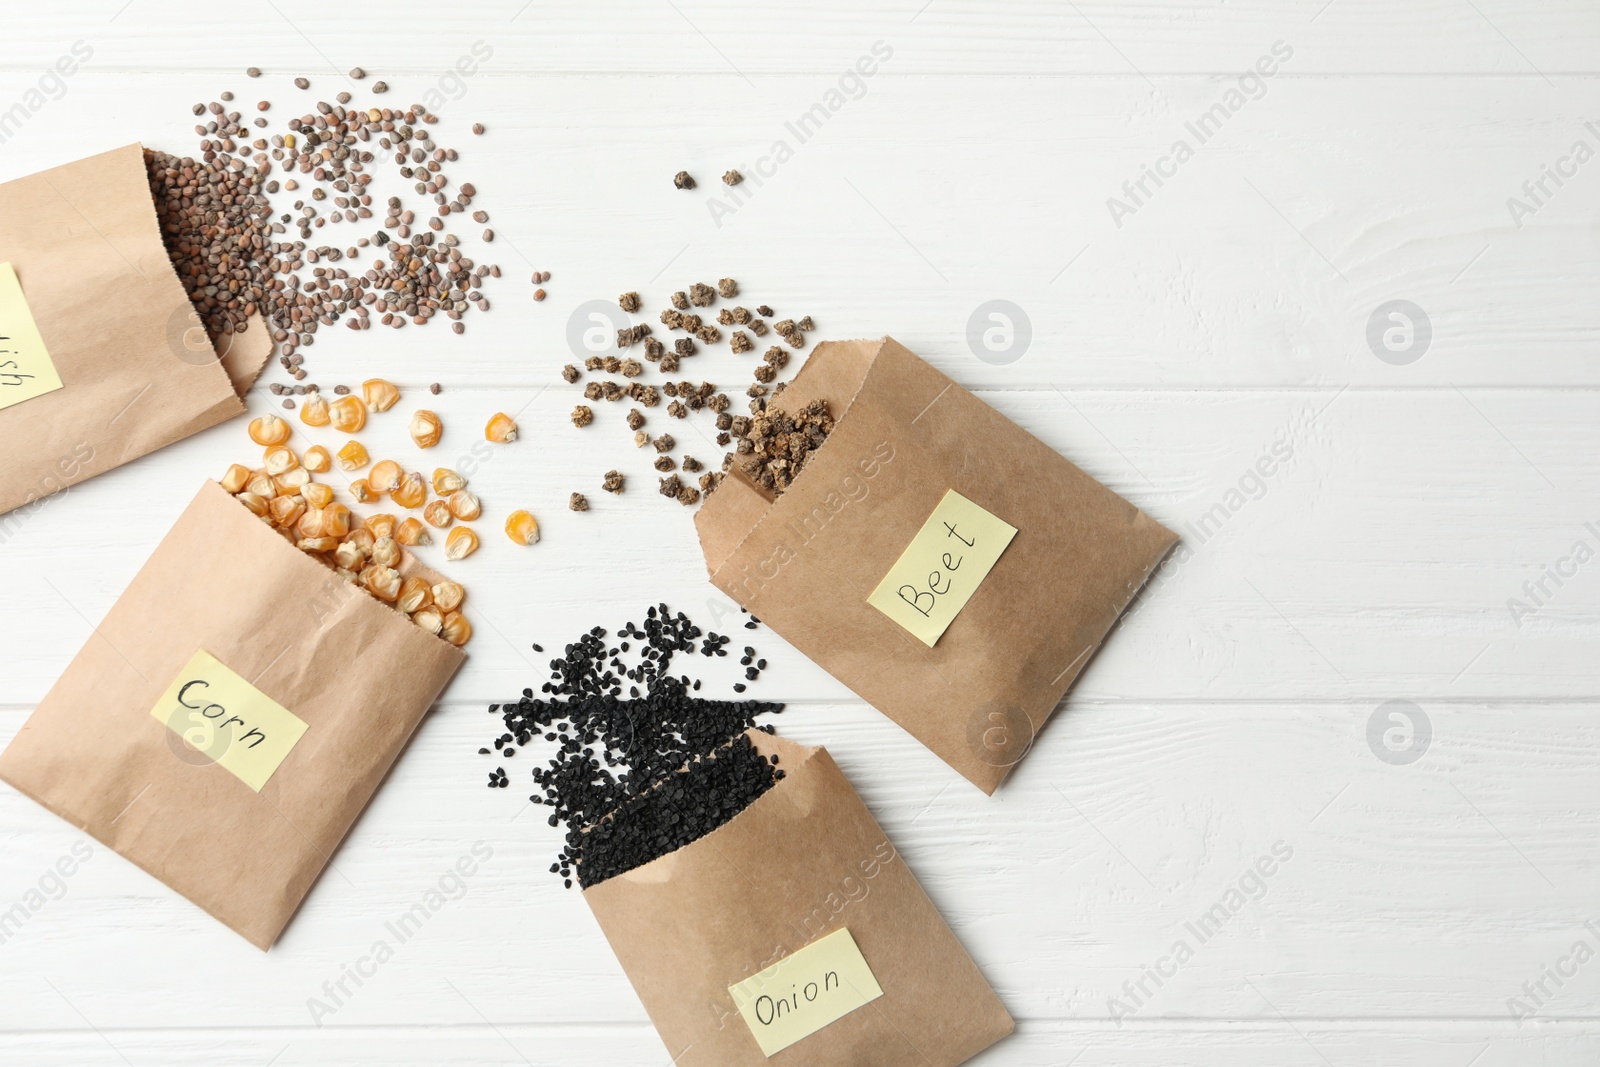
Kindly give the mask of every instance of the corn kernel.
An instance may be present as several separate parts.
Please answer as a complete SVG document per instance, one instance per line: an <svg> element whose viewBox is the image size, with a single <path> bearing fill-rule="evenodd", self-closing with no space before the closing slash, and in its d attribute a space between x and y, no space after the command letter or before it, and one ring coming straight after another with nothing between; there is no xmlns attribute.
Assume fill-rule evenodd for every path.
<svg viewBox="0 0 1600 1067"><path fill-rule="evenodd" d="M377 539L374 543L371 554L372 562L385 567L398 567L403 555L400 546L396 539L386 537Z"/></svg>
<svg viewBox="0 0 1600 1067"><path fill-rule="evenodd" d="M346 395L335 401L330 410L330 421L334 428L345 433L356 433L366 426L368 410L366 404L361 398L354 395Z"/></svg>
<svg viewBox="0 0 1600 1067"><path fill-rule="evenodd" d="M479 540L473 530L469 527L462 526L453 529L446 540L446 558L450 560L461 560L474 553L479 548Z"/></svg>
<svg viewBox="0 0 1600 1067"><path fill-rule="evenodd" d="M343 539L343 543L355 545L365 555L370 555L377 538L371 530L363 526L352 529Z"/></svg>
<svg viewBox="0 0 1600 1067"><path fill-rule="evenodd" d="M261 446L267 446L284 444L290 437L292 429L287 421L274 414L266 414L251 421L248 427L248 433L252 441Z"/></svg>
<svg viewBox="0 0 1600 1067"><path fill-rule="evenodd" d="M411 517L401 522L393 538L401 544L409 546L428 545L432 543L432 539L425 526L418 519Z"/></svg>
<svg viewBox="0 0 1600 1067"><path fill-rule="evenodd" d="M356 471L367 465L371 461L368 452L360 442L352 440L339 449L338 456L341 469L350 472Z"/></svg>
<svg viewBox="0 0 1600 1067"><path fill-rule="evenodd" d="M324 553L334 551L337 547L338 543L335 538L323 536L303 538L297 542L297 547L304 551L314 553Z"/></svg>
<svg viewBox="0 0 1600 1067"><path fill-rule="evenodd" d="M425 579L414 576L404 580L395 606L409 615L430 605L432 601L432 593Z"/></svg>
<svg viewBox="0 0 1600 1067"><path fill-rule="evenodd" d="M456 611L464 601L465 591L459 583L445 579L432 587L432 596L433 604L441 611L446 613Z"/></svg>
<svg viewBox="0 0 1600 1067"><path fill-rule="evenodd" d="M373 411L382 412L389 410L400 398L400 392L396 386L384 379L370 379L363 383L362 389L365 402Z"/></svg>
<svg viewBox="0 0 1600 1067"><path fill-rule="evenodd" d="M388 602L394 602L398 597L402 582L399 572L390 567L375 564L363 570L360 575L363 586L376 597Z"/></svg>
<svg viewBox="0 0 1600 1067"><path fill-rule="evenodd" d="M486 437L488 441L496 443L508 443L517 440L518 434L518 427L514 420L509 416L503 413L496 413L489 421L486 427Z"/></svg>
<svg viewBox="0 0 1600 1067"><path fill-rule="evenodd" d="M326 535L323 526L323 509L316 509L306 508L300 515L294 528L302 538L318 538Z"/></svg>
<svg viewBox="0 0 1600 1067"><path fill-rule="evenodd" d="M413 416L409 425L409 431L418 448L430 448L438 444L442 436L442 424L439 418L433 411L419 410Z"/></svg>
<svg viewBox="0 0 1600 1067"><path fill-rule="evenodd" d="M239 464L232 464L219 482L221 487L230 494L236 494L244 490L251 478L251 470Z"/></svg>
<svg viewBox="0 0 1600 1067"><path fill-rule="evenodd" d="M451 493L447 500L447 504L451 514L464 521L474 521L482 515L482 509L481 502L477 496L461 488Z"/></svg>
<svg viewBox="0 0 1600 1067"><path fill-rule="evenodd" d="M348 582L355 583L358 579L358 575L353 571L344 567L336 567L335 572L338 576Z"/></svg>
<svg viewBox="0 0 1600 1067"><path fill-rule="evenodd" d="M459 612L453 612L444 616L439 636L451 644L459 647L465 645L471 638L473 632L470 623Z"/></svg>
<svg viewBox="0 0 1600 1067"><path fill-rule="evenodd" d="M297 523L307 511L307 501L300 497L292 496L281 496L275 498L270 502L269 511L274 523L281 527L288 527Z"/></svg>
<svg viewBox="0 0 1600 1067"><path fill-rule="evenodd" d="M347 540L340 543L335 550L335 559L340 568L352 571L357 571L365 566L367 557L358 544Z"/></svg>
<svg viewBox="0 0 1600 1067"><path fill-rule="evenodd" d="M442 613L430 608L424 608L412 615L412 620L427 632L434 634L438 634L442 628L443 618Z"/></svg>
<svg viewBox="0 0 1600 1067"><path fill-rule="evenodd" d="M332 463L332 458L325 447L318 445L307 450L301 459L302 465L309 471L313 473L324 473L331 469Z"/></svg>
<svg viewBox="0 0 1600 1067"><path fill-rule="evenodd" d="M273 476L273 483L278 495L298 495L301 488L310 482L311 474L302 468L297 467L280 475Z"/></svg>
<svg viewBox="0 0 1600 1067"><path fill-rule="evenodd" d="M300 407L300 419L305 425L315 427L328 426L331 420L329 402L319 393L313 393L306 396Z"/></svg>
<svg viewBox="0 0 1600 1067"><path fill-rule="evenodd" d="M340 503L331 503L322 509L323 521L323 535L338 538L342 538L350 532L351 526L351 513L348 507Z"/></svg>
<svg viewBox="0 0 1600 1067"><path fill-rule="evenodd" d="M259 469L250 472L250 477L245 486L245 490L267 498L277 495L277 488L273 481L272 477L263 470Z"/></svg>
<svg viewBox="0 0 1600 1067"><path fill-rule="evenodd" d="M441 529L449 527L453 521L453 516L446 501L441 499L435 499L427 504L423 510L423 519L430 525Z"/></svg>
<svg viewBox="0 0 1600 1067"><path fill-rule="evenodd" d="M507 517L505 528L508 537L517 544L526 546L539 542L540 532L536 519L527 510L517 510Z"/></svg>
<svg viewBox="0 0 1600 1067"><path fill-rule="evenodd" d="M465 488L467 484L466 479L456 471L446 468L438 468L433 473L432 482L435 493L441 496L445 496L454 491Z"/></svg>
<svg viewBox="0 0 1600 1067"><path fill-rule="evenodd" d="M320 508L325 508L332 502L334 496L332 487L322 483L311 482L301 487L300 494L305 500L309 507Z"/></svg>
<svg viewBox="0 0 1600 1067"><path fill-rule="evenodd" d="M395 515L384 513L377 513L367 517L364 521L364 527L376 538L390 537L394 536L398 521Z"/></svg>
<svg viewBox="0 0 1600 1067"><path fill-rule="evenodd" d="M353 498L359 503L368 503L378 499L377 494L372 491L367 479L357 479L350 484L349 489Z"/></svg>
<svg viewBox="0 0 1600 1067"><path fill-rule="evenodd" d="M367 479L373 491L381 495L393 491L399 484L404 475L404 471L395 461L385 460L377 463L369 473Z"/></svg>
<svg viewBox="0 0 1600 1067"><path fill-rule="evenodd" d="M280 446L267 447L264 456L264 468L271 476L280 476L300 466L300 460L293 450L286 446Z"/></svg>
<svg viewBox="0 0 1600 1067"><path fill-rule="evenodd" d="M427 500L427 486L419 473L409 471L389 494L395 504L408 509L420 508Z"/></svg>
<svg viewBox="0 0 1600 1067"><path fill-rule="evenodd" d="M268 498L247 490L237 494L236 498L253 513L258 516L268 517L270 504Z"/></svg>

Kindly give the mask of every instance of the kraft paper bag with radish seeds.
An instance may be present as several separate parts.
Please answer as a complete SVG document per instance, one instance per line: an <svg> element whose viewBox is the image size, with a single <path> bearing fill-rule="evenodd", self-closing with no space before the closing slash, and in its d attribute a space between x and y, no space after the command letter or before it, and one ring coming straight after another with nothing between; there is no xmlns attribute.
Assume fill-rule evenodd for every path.
<svg viewBox="0 0 1600 1067"><path fill-rule="evenodd" d="M301 550L216 484L207 482L0 758L0 778L164 882L264 950L277 939L422 719L465 658L462 651L353 585ZM437 582L439 577L407 558L400 570Z"/></svg>
<svg viewBox="0 0 1600 1067"><path fill-rule="evenodd" d="M1010 1016L829 754L758 730L748 733L760 754L779 755L784 777L723 826L669 854L584 889L584 895L675 1063L683 1067L810 1067L822 1064L871 1064L875 1067L956 1067L1009 1034L1015 1026Z"/></svg>
<svg viewBox="0 0 1600 1067"><path fill-rule="evenodd" d="M142 146L135 144L0 185L0 457L0 532L6 514L245 412L242 397L270 356L272 341L263 325L229 337L220 358L173 269L160 232Z"/></svg>
<svg viewBox="0 0 1600 1067"><path fill-rule="evenodd" d="M792 413L824 400L835 425L784 491L775 496L734 465L695 517L712 583L910 733L988 794L1002 783L1149 575L1177 540L1174 534L892 339L822 343L768 408Z"/></svg>

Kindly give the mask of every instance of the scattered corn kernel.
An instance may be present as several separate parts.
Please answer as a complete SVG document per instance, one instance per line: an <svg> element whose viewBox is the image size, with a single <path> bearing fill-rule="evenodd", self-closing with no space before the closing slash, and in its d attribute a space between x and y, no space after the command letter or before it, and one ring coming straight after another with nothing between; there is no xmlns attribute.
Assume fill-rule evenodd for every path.
<svg viewBox="0 0 1600 1067"><path fill-rule="evenodd" d="M442 529L449 527L452 523L454 518L446 501L442 499L435 499L427 504L423 510L423 518L429 525Z"/></svg>
<svg viewBox="0 0 1600 1067"><path fill-rule="evenodd" d="M329 536L320 537L304 538L297 542L297 547L306 552L321 553L334 551L339 543L336 538Z"/></svg>
<svg viewBox="0 0 1600 1067"><path fill-rule="evenodd" d="M376 513L365 518L363 525L371 533L375 539L394 536L399 521L393 514L383 513Z"/></svg>
<svg viewBox="0 0 1600 1067"><path fill-rule="evenodd" d="M334 428L345 433L356 433L366 426L368 410L366 404L361 398L354 395L346 395L335 401L330 408L330 419Z"/></svg>
<svg viewBox="0 0 1600 1067"><path fill-rule="evenodd" d="M394 535L394 539L400 544L408 546L427 545L432 544L432 539L425 526L417 518L409 517L400 523Z"/></svg>
<svg viewBox="0 0 1600 1067"><path fill-rule="evenodd" d="M507 517L505 528L508 537L515 543L525 546L537 543L541 537L537 520L527 510L517 510Z"/></svg>
<svg viewBox="0 0 1600 1067"><path fill-rule="evenodd" d="M351 513L347 506L339 503L331 503L322 509L323 521L323 534L341 539L351 531Z"/></svg>
<svg viewBox="0 0 1600 1067"><path fill-rule="evenodd" d="M432 601L432 593L426 579L414 576L403 581L395 606L409 615L430 605Z"/></svg>
<svg viewBox="0 0 1600 1067"><path fill-rule="evenodd" d="M305 425L315 427L328 426L331 420L329 403L320 393L314 393L305 397L300 407L300 419Z"/></svg>
<svg viewBox="0 0 1600 1067"><path fill-rule="evenodd" d="M382 494L392 492L399 484L404 475L404 471L395 461L385 460L377 463L369 473L367 481L375 493Z"/></svg>
<svg viewBox="0 0 1600 1067"><path fill-rule="evenodd" d="M237 498L255 515L268 518L270 505L268 498L252 492L247 491L237 494Z"/></svg>
<svg viewBox="0 0 1600 1067"><path fill-rule="evenodd" d="M430 608L424 608L412 615L412 620L420 627L432 634L438 635L442 629L443 617L441 613Z"/></svg>
<svg viewBox="0 0 1600 1067"><path fill-rule="evenodd" d="M486 437L488 441L496 443L508 443L517 440L518 434L518 428L516 422L509 416L503 413L496 413L489 421L486 428Z"/></svg>
<svg viewBox="0 0 1600 1067"><path fill-rule="evenodd" d="M363 526L354 528L344 538L342 543L355 546L365 556L370 556L377 539L369 528Z"/></svg>
<svg viewBox="0 0 1600 1067"><path fill-rule="evenodd" d="M439 636L451 644L457 646L465 645L470 639L473 631L471 625L460 613L452 612L444 617Z"/></svg>
<svg viewBox="0 0 1600 1067"><path fill-rule="evenodd" d="M310 507L321 508L327 507L333 500L334 495L332 487L322 483L311 482L301 487L300 494Z"/></svg>
<svg viewBox="0 0 1600 1067"><path fill-rule="evenodd" d="M307 450L301 459L302 466L312 473L324 473L330 470L332 465L332 457L324 446L318 445Z"/></svg>
<svg viewBox="0 0 1600 1067"><path fill-rule="evenodd" d="M272 480L279 495L291 494L297 495L302 487L310 482L311 474L298 466L280 475L273 476Z"/></svg>
<svg viewBox="0 0 1600 1067"><path fill-rule="evenodd" d="M448 580L443 580L432 587L432 602L441 611L446 613L456 611L464 601L465 591L461 584Z"/></svg>
<svg viewBox="0 0 1600 1067"><path fill-rule="evenodd" d="M458 489L450 494L447 500L448 511L456 518L465 521L473 521L479 518L482 513L481 502L477 496L464 489Z"/></svg>
<svg viewBox="0 0 1600 1067"><path fill-rule="evenodd" d="M419 473L409 471L389 494L396 505L409 509L413 509L421 506L427 501L427 486Z"/></svg>
<svg viewBox="0 0 1600 1067"><path fill-rule="evenodd" d="M416 412L413 416L409 425L409 432L417 446L424 449L437 445L442 437L442 424L436 413L424 409Z"/></svg>
<svg viewBox="0 0 1600 1067"><path fill-rule="evenodd" d="M335 559L341 569L345 569L353 572L358 571L365 566L367 557L358 544L348 539L339 544L335 550Z"/></svg>
<svg viewBox="0 0 1600 1067"><path fill-rule="evenodd" d="M242 465L232 463L220 481L221 486L230 494L236 494L244 490L251 478L251 471Z"/></svg>
<svg viewBox="0 0 1600 1067"><path fill-rule="evenodd" d="M400 391L395 385L383 379L370 379L363 383L362 391L365 402L372 410L380 413L389 410L400 398Z"/></svg>
<svg viewBox="0 0 1600 1067"><path fill-rule="evenodd" d="M375 597L393 603L398 597L402 583L399 573L391 567L375 564L366 568L360 574L361 582Z"/></svg>
<svg viewBox="0 0 1600 1067"><path fill-rule="evenodd" d="M378 499L378 495L372 490L366 479L357 479L351 483L349 488L353 498L359 503L368 503Z"/></svg>
<svg viewBox="0 0 1600 1067"><path fill-rule="evenodd" d="M376 539L370 554L374 563L387 567L397 567L401 561L403 553L396 539L387 537Z"/></svg>
<svg viewBox="0 0 1600 1067"><path fill-rule="evenodd" d="M264 457L264 468L269 475L276 476L282 475L300 466L300 460L293 450L284 445L267 447Z"/></svg>
<svg viewBox="0 0 1600 1067"><path fill-rule="evenodd" d="M271 476L267 474L264 470L258 469L251 472L245 490L267 498L277 495L275 485Z"/></svg>
<svg viewBox="0 0 1600 1067"><path fill-rule="evenodd" d="M356 471L367 465L371 461L368 452L360 442L352 440L339 449L338 456L341 469L350 472Z"/></svg>
<svg viewBox="0 0 1600 1067"><path fill-rule="evenodd" d="M465 488L467 483L465 478L456 471L446 468L438 468L433 472L432 482L435 493L443 497L452 492Z"/></svg>
<svg viewBox="0 0 1600 1067"><path fill-rule="evenodd" d="M274 523L281 527L288 527L297 523L307 511L307 501L299 496L285 496L275 497L269 504L269 512Z"/></svg>
<svg viewBox="0 0 1600 1067"><path fill-rule="evenodd" d="M446 545L446 558L453 561L464 559L476 551L479 546L479 539L473 530L469 527L461 526L453 529L447 538Z"/></svg>
<svg viewBox="0 0 1600 1067"><path fill-rule="evenodd" d="M290 437L292 430L290 424L285 420L274 414L266 414L251 421L248 427L248 433L252 441L261 446L267 446L284 444Z"/></svg>

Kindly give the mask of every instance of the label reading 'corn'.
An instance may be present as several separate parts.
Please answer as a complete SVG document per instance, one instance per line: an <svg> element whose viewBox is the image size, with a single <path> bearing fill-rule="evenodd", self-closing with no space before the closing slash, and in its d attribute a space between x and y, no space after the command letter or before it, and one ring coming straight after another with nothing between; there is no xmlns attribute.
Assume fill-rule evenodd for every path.
<svg viewBox="0 0 1600 1067"><path fill-rule="evenodd" d="M773 1055L883 995L879 985L848 929L842 928L796 951L767 970L729 988L729 993L766 1057Z"/></svg>
<svg viewBox="0 0 1600 1067"><path fill-rule="evenodd" d="M1015 528L953 490L949 490L867 601L929 647L933 647L971 598L1018 532Z"/></svg>
<svg viewBox="0 0 1600 1067"><path fill-rule="evenodd" d="M63 384L52 362L23 293L14 269L10 263L0 263L0 410L60 389Z"/></svg>
<svg viewBox="0 0 1600 1067"><path fill-rule="evenodd" d="M185 743L241 780L258 793L308 730L308 725L261 692L205 650L199 650L152 709L152 715L183 739Z"/></svg>

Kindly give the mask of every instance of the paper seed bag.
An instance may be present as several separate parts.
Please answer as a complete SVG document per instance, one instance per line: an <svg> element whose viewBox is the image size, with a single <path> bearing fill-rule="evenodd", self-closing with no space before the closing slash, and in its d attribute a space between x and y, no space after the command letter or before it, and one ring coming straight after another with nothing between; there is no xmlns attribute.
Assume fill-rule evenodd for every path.
<svg viewBox="0 0 1600 1067"><path fill-rule="evenodd" d="M955 1067L1012 1032L1014 1022L827 751L751 730L758 751L778 755L785 777L724 826L683 848L584 890L584 896L678 1067L870 1065L874 1067Z"/></svg>
<svg viewBox="0 0 1600 1067"><path fill-rule="evenodd" d="M161 238L141 146L136 144L0 185L0 457L0 516L245 412L242 396L265 364L273 345L258 319L249 331L231 337L221 360L175 273Z"/></svg>
<svg viewBox="0 0 1600 1067"><path fill-rule="evenodd" d="M788 489L775 500L735 466L695 517L712 583L988 793L999 787L1136 592L1175 542L1175 535L892 339L821 343L771 407L795 412L813 400L826 400L837 424Z"/></svg>
<svg viewBox="0 0 1600 1067"><path fill-rule="evenodd" d="M175 889L263 950L275 942L422 718L466 656L302 552L214 483L206 484L0 758L0 778ZM401 572L437 577L410 560Z"/></svg>

